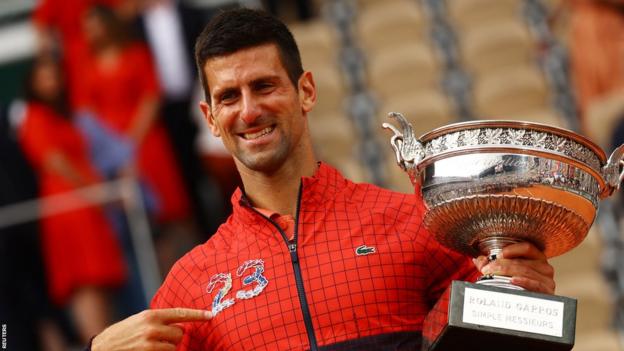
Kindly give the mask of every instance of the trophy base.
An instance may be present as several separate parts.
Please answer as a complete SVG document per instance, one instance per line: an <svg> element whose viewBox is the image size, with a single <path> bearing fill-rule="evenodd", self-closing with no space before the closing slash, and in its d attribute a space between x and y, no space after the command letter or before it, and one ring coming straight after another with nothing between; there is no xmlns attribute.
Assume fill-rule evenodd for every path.
<svg viewBox="0 0 624 351"><path fill-rule="evenodd" d="M576 317L576 300L565 297L536 293L520 290L514 290L459 281L454 281L426 318L423 329L424 350L434 351L455 350L491 350L522 351L571 350L574 345Z"/></svg>

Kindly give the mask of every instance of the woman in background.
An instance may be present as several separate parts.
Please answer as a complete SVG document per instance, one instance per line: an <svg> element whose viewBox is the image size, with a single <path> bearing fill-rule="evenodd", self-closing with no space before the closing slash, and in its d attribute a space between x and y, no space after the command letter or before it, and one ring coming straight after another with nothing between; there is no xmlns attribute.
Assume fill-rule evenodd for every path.
<svg viewBox="0 0 624 351"><path fill-rule="evenodd" d="M132 160L118 169L117 174L137 172L140 180L153 195L152 217L157 225L156 245L162 270L165 274L174 262L198 242L194 227L190 220L190 205L182 180L176 160L165 130L158 116L161 94L153 61L146 45L129 37L124 25L112 9L105 6L94 6L87 12L83 22L85 35L90 51L89 62L83 66L88 69L81 75L83 83L82 90L84 94L81 104L81 109L90 111L106 126L130 142L136 152Z"/></svg>
<svg viewBox="0 0 624 351"><path fill-rule="evenodd" d="M111 321L108 289L120 286L125 278L125 266L115 234L102 209L80 194L73 194L68 200L75 209L42 218L42 248L51 298L58 306L69 306L74 322L83 341L103 330ZM25 119L19 130L19 140L38 177L41 197L70 192L100 182L101 178L91 165L84 140L72 124L59 64L51 58L41 56L34 63L26 85L26 97L27 103ZM56 205L43 202L42 212L46 212Z"/></svg>

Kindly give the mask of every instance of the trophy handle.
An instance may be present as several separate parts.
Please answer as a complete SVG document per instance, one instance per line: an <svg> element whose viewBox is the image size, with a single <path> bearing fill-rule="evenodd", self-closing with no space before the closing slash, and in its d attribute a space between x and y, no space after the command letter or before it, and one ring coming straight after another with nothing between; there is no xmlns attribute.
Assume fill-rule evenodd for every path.
<svg viewBox="0 0 624 351"><path fill-rule="evenodd" d="M605 197L611 195L615 190L620 188L620 184L624 178L624 144L622 144L613 151L608 160L606 165L602 169L603 175L607 183L607 188Z"/></svg>
<svg viewBox="0 0 624 351"><path fill-rule="evenodd" d="M383 128L392 130L394 133L390 140L391 145L395 151L397 162L400 167L405 171L407 171L415 169L417 165L425 156L424 148L414 135L412 126L401 113L393 112L389 112L388 117L397 119L403 131L398 130L396 127L389 123L382 123Z"/></svg>

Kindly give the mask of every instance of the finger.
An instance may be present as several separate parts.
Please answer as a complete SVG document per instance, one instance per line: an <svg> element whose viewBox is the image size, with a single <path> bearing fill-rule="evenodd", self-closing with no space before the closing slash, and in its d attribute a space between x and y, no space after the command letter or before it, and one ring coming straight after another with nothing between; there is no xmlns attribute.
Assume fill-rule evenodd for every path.
<svg viewBox="0 0 624 351"><path fill-rule="evenodd" d="M169 343L165 342L157 342L152 344L148 350L153 351L175 351L178 347L174 344Z"/></svg>
<svg viewBox="0 0 624 351"><path fill-rule="evenodd" d="M543 261L527 259L517 259L498 259L489 263L482 267L481 272L484 274L499 274L512 276L517 275L523 275L527 273L529 268L536 273L550 278L554 277L554 269L547 261Z"/></svg>
<svg viewBox="0 0 624 351"><path fill-rule="evenodd" d="M212 318L212 314L210 311L194 309L182 308L172 308L168 309L160 309L150 311L153 313L155 318L167 324L183 322L202 321L210 320Z"/></svg>
<svg viewBox="0 0 624 351"><path fill-rule="evenodd" d="M156 324L154 325L150 325L145 331L145 335L148 340L158 341L162 341L176 345L182 340L184 334L183 327L176 325L162 325Z"/></svg>
<svg viewBox="0 0 624 351"><path fill-rule="evenodd" d="M473 262L476 268L481 272L484 267L490 262L485 256L480 256L476 258L473 258Z"/></svg>
<svg viewBox="0 0 624 351"><path fill-rule="evenodd" d="M513 284L524 288L529 291L545 293L546 294L554 294L556 286L555 285L554 280L548 281L540 281L531 279L524 277L512 277L511 282Z"/></svg>
<svg viewBox="0 0 624 351"><path fill-rule="evenodd" d="M546 255L534 245L528 242L522 242L509 245L503 248L502 255L503 258L522 258L540 260L547 260Z"/></svg>
<svg viewBox="0 0 624 351"><path fill-rule="evenodd" d="M174 351L178 348L176 345L166 342L162 341L147 340L136 344L131 345L123 345L130 347L123 349L128 349L140 351ZM114 347L110 347L110 345L104 345L109 347L103 347L103 349L118 349ZM118 338L120 336L115 336Z"/></svg>
<svg viewBox="0 0 624 351"><path fill-rule="evenodd" d="M496 261L491 263L482 270L482 274L491 274L507 276L513 279L518 279L522 287L532 291L544 292L549 293L553 293L555 288L554 275L554 269L548 263L540 263L535 261L514 259L516 260Z"/></svg>

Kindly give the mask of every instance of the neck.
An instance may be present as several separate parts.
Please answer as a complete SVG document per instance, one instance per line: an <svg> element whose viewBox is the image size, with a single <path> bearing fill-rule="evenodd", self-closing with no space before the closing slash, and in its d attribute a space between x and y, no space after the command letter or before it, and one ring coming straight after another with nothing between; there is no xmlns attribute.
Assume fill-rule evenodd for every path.
<svg viewBox="0 0 624 351"><path fill-rule="evenodd" d="M288 214L295 216L296 209L301 178L313 176L317 168L317 163L316 158L312 157L298 162L292 162L285 164L278 170L270 174L263 173L250 170L237 162L237 166L239 170L246 194L253 206L274 211L283 215Z"/></svg>

